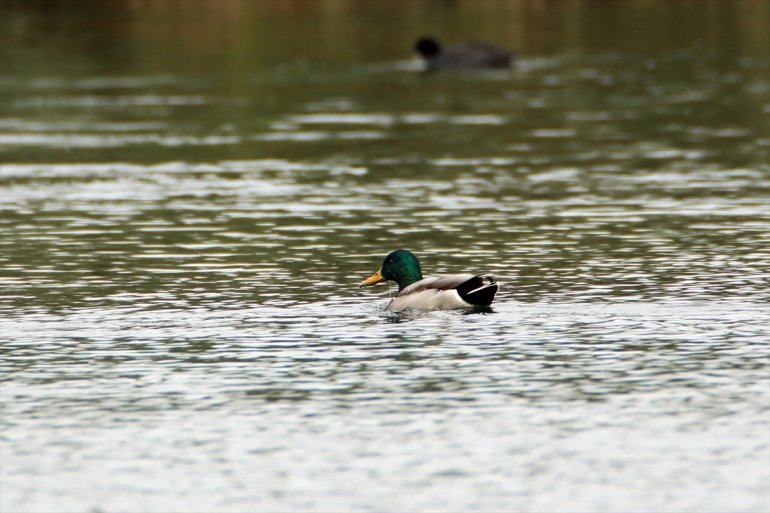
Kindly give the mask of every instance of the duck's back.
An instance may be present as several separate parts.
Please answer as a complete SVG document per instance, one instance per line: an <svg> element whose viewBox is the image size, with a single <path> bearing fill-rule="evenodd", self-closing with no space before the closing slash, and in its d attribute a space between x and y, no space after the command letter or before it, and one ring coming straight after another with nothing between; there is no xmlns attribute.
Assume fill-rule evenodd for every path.
<svg viewBox="0 0 770 513"><path fill-rule="evenodd" d="M427 289L444 290L456 288L475 276L472 274L448 274L446 275L441 275L424 278L404 288L399 294L399 296L404 296L419 292Z"/></svg>
<svg viewBox="0 0 770 513"><path fill-rule="evenodd" d="M438 55L428 60L428 67L431 69L472 69L495 68L506 68L511 65L513 57L512 53L502 48L492 44L481 42L470 42L446 48Z"/></svg>
<svg viewBox="0 0 770 513"><path fill-rule="evenodd" d="M395 297L387 308L392 311L411 309L427 311L434 310L445 310L489 305L497 291L498 285L491 280L486 285L483 276L469 274L453 274L449 275L442 275L425 278L406 287Z"/></svg>

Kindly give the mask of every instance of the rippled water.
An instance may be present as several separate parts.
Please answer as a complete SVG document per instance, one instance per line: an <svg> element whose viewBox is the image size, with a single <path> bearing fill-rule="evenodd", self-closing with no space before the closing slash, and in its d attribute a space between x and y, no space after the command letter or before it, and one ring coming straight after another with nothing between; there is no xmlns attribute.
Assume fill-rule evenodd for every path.
<svg viewBox="0 0 770 513"><path fill-rule="evenodd" d="M151 64L122 63L119 69L40 72L38 67L58 70L54 50L4 49L0 80L2 320L2 455L2 511L757 511L770 508L770 319L768 276L770 269L770 61L766 55L729 47L730 53L707 45L671 44L639 59L636 50L581 48L577 52L525 52L514 71L425 76L392 45L345 63L262 60L247 72L153 72ZM387 313L388 287L356 288L398 246L414 250L427 273L481 271L493 273L503 285L491 312ZM156 36L139 10L133 17L150 42ZM34 15L19 10L5 28ZM741 21L753 13L734 8Z"/></svg>

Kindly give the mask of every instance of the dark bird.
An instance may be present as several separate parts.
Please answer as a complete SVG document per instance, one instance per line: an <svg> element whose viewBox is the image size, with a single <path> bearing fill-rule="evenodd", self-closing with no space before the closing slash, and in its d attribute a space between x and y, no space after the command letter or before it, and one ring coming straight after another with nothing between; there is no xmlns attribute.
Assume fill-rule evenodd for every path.
<svg viewBox="0 0 770 513"><path fill-rule="evenodd" d="M415 43L415 48L425 61L427 70L456 69L506 68L512 66L514 55L507 50L493 44L482 42L470 42L444 48L436 39L429 37L422 37Z"/></svg>

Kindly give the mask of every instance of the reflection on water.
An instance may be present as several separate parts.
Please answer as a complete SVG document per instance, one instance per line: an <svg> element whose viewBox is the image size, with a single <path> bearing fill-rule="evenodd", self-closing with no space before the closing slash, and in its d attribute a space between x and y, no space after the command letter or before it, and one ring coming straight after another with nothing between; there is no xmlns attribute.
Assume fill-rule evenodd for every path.
<svg viewBox="0 0 770 513"><path fill-rule="evenodd" d="M583 2L560 4L407 2L399 13L376 1L364 8L349 2L200 2L197 8L160 1L139 9L120 2L88 13L129 38L94 32L78 40L66 20L83 12L12 7L0 23L0 115L3 154L0 183L3 438L0 504L4 511L331 511L496 511L759 511L770 507L768 356L770 133L770 62L766 56L768 3L626 2L626 9L660 29L631 39L613 4ZM416 251L426 272L485 271L503 284L491 312L387 313L388 286L361 291L355 284L397 246ZM466 18L499 43L521 50L516 69L477 74L422 75L407 59L414 31L437 33ZM321 43L307 45L322 5L330 9L319 25L335 29ZM165 28L179 16L191 34L170 46ZM364 26L397 34L352 44ZM549 34L547 19L575 28L560 40ZM218 40L210 17L231 28L231 40ZM702 24L660 25L685 14Z"/></svg>

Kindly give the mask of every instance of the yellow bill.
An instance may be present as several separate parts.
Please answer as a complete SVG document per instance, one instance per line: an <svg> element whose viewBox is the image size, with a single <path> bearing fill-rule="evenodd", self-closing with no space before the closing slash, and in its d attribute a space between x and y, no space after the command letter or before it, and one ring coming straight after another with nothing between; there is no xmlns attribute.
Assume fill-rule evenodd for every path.
<svg viewBox="0 0 770 513"><path fill-rule="evenodd" d="M380 269L370 277L360 283L358 287L373 285L380 282L384 280L384 278Z"/></svg>

